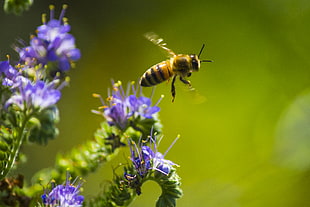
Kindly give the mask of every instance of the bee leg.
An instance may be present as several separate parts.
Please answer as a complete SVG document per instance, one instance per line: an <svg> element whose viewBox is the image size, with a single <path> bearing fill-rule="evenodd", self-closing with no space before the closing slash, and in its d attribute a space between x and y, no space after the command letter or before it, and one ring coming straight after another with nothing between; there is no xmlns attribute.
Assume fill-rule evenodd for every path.
<svg viewBox="0 0 310 207"><path fill-rule="evenodd" d="M175 75L172 80L171 89L172 98L172 102L174 102L175 97L176 93L175 86L174 84L177 76Z"/></svg>
<svg viewBox="0 0 310 207"><path fill-rule="evenodd" d="M183 79L180 75L180 81L181 81L185 84L189 85L190 88L191 86L191 82L189 80Z"/></svg>

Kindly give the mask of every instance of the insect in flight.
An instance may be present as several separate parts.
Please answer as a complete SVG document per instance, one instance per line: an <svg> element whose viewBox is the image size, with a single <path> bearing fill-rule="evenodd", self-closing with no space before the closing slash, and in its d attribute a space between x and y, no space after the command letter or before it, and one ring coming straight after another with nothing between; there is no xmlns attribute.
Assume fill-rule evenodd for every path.
<svg viewBox="0 0 310 207"><path fill-rule="evenodd" d="M166 60L154 65L150 68L141 76L140 81L140 85L144 87L150 87L158 84L166 80L168 80L172 77L171 89L172 99L173 103L175 98L176 93L175 86L175 81L178 75L180 80L180 81L187 85L191 86L190 81L184 78L191 76L192 72L196 72L199 70L201 62L213 62L210 60L200 60L199 58L203 50L205 45L203 44L201 49L198 55L194 54L176 54L170 49L166 47L166 43L163 42L163 39L159 38L156 34L152 33L148 33L144 36L150 41L161 48L165 50L170 58Z"/></svg>

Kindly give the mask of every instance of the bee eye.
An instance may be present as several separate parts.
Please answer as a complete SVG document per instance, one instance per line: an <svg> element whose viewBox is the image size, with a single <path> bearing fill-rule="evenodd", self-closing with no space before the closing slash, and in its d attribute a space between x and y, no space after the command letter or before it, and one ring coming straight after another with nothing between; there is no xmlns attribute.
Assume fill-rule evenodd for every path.
<svg viewBox="0 0 310 207"><path fill-rule="evenodd" d="M196 59L192 59L192 67L194 70L198 70L199 68L199 64L197 60Z"/></svg>

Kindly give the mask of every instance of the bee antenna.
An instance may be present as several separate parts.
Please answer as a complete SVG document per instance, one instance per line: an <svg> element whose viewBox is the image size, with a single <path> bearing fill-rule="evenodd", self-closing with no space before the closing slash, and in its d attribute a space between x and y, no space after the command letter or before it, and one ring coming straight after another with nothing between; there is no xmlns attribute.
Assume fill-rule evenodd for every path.
<svg viewBox="0 0 310 207"><path fill-rule="evenodd" d="M203 44L201 49L200 50L199 55L198 53L198 58L199 58L205 46L205 44Z"/></svg>
<svg viewBox="0 0 310 207"><path fill-rule="evenodd" d="M202 60L199 62L214 62L211 60Z"/></svg>

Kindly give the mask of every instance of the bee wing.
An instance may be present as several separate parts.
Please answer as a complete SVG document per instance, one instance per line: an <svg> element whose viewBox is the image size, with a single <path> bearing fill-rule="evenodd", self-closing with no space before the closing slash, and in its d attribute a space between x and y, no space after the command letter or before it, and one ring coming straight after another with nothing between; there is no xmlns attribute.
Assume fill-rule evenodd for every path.
<svg viewBox="0 0 310 207"><path fill-rule="evenodd" d="M167 53L168 51L169 56L171 57L175 56L175 53L170 49L166 47L166 44L163 39L159 37L156 33L150 32L148 34L147 32L144 36L150 41L154 44L165 50Z"/></svg>
<svg viewBox="0 0 310 207"><path fill-rule="evenodd" d="M207 101L207 98L194 88L192 87L191 87L187 90L189 91L189 95L191 99L194 104L201 104Z"/></svg>

